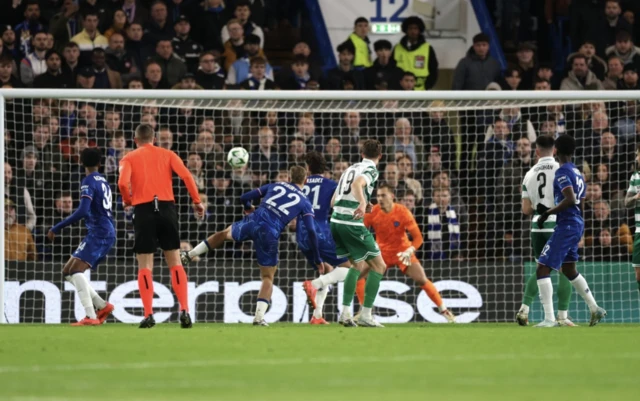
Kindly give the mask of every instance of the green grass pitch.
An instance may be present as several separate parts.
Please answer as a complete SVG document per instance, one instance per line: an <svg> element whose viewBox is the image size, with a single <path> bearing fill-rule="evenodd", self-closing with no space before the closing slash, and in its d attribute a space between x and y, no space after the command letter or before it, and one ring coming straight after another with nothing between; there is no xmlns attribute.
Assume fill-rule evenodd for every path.
<svg viewBox="0 0 640 401"><path fill-rule="evenodd" d="M246 325L195 324L193 330L181 330L177 324L161 324L150 330L140 330L131 325L111 324L99 327L24 325L0 326L0 399L5 401L120 400L186 401L207 400L321 400L325 401L342 400L475 400L537 400L637 400L640 369L640 325L602 325L595 327L540 329L519 327L514 324L486 324L452 325L412 324L389 326L385 329L343 328L335 324L324 327L304 325L280 324L265 328Z"/></svg>

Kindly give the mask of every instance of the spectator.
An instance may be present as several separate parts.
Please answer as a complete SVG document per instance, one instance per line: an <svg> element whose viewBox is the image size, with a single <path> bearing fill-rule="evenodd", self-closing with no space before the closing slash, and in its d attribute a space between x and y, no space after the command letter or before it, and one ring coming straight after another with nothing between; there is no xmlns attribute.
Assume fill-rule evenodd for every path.
<svg viewBox="0 0 640 401"><path fill-rule="evenodd" d="M243 28L244 35L247 36L252 34L257 36L259 38L258 45L261 50L264 46L264 33L261 27L251 21L251 10L249 1L245 0L239 0L236 4L234 14L234 18L237 19ZM230 34L228 25L225 25L222 29L220 34L222 43L226 43L230 38Z"/></svg>
<svg viewBox="0 0 640 401"><path fill-rule="evenodd" d="M14 27L15 37L19 38L19 53L21 57L27 57L27 55L36 51L34 41L36 34L45 31L44 26L40 21L40 7L37 0L29 0L25 2L24 9L24 14L25 20Z"/></svg>
<svg viewBox="0 0 640 401"><path fill-rule="evenodd" d="M301 42L296 43L292 50L291 58L295 60L298 57L304 57L308 60L309 64L309 69L310 81L318 81L322 78L323 74L322 67L321 63L317 60L311 52L311 49L307 43L303 41L299 41ZM291 65L285 65L280 72L280 76L286 77L291 75Z"/></svg>
<svg viewBox="0 0 640 401"><path fill-rule="evenodd" d="M620 58L625 65L631 63L638 65L640 65L640 48L636 47L629 32L621 31L616 36L616 40L615 45L608 47L606 51L606 57L616 56Z"/></svg>
<svg viewBox="0 0 640 401"><path fill-rule="evenodd" d="M49 209L42 223L42 229L43 233L47 233L49 229L53 227L71 215L74 210L73 206L74 204L72 196L69 192L64 191L56 194L53 203L53 208ZM77 225L72 225L65 229L65 235L60 236L53 244L47 244L47 248L49 248L49 252L53 257L72 254L77 246L77 238L82 237L83 226Z"/></svg>
<svg viewBox="0 0 640 401"><path fill-rule="evenodd" d="M174 29L168 18L168 13L166 4L161 0L155 0L151 6L150 18L144 26L144 33L143 40L146 45L152 48L156 48L156 47L160 41L171 41L174 35Z"/></svg>
<svg viewBox="0 0 640 401"><path fill-rule="evenodd" d="M149 11L137 0L123 0L122 10L126 13L128 24L138 24L142 26L148 21Z"/></svg>
<svg viewBox="0 0 640 401"><path fill-rule="evenodd" d="M162 69L159 63L153 60L150 60L146 63L144 79L143 82L144 89L169 89L169 86L167 82L166 78L164 78L162 73Z"/></svg>
<svg viewBox="0 0 640 401"><path fill-rule="evenodd" d="M589 70L585 56L581 54L577 54L570 60L571 70L568 74L568 77L562 80L560 90L585 90L590 89L603 90L602 82L599 80L593 72Z"/></svg>
<svg viewBox="0 0 640 401"><path fill-rule="evenodd" d="M504 90L518 90L522 81L521 72L519 68L514 66L511 66L506 69L505 73L504 82L500 87Z"/></svg>
<svg viewBox="0 0 640 401"><path fill-rule="evenodd" d="M461 232L459 220L455 209L450 203L450 193L448 189L435 189L433 195L433 202L429 205L429 209L427 217L427 227L428 233L426 242L428 250L428 258L434 260L461 259Z"/></svg>
<svg viewBox="0 0 640 401"><path fill-rule="evenodd" d="M592 30L591 37L597 40L597 48L598 54L605 54L605 50L610 46L614 45L617 39L617 34L623 31L632 34L634 28L623 18L621 18L622 11L619 0L605 0L604 18L597 22L598 23L591 26Z"/></svg>
<svg viewBox="0 0 640 401"><path fill-rule="evenodd" d="M13 66L14 62L10 56L6 55L2 55L0 58L0 86L9 85L14 88L19 88L23 86L19 79L15 77L12 73Z"/></svg>
<svg viewBox="0 0 640 401"><path fill-rule="evenodd" d="M618 244L625 245L632 249L632 239L631 232L627 224L621 223L611 217L611 210L608 202L604 200L594 202L593 210L593 219L587 223L588 225L585 231L585 246L594 246L594 239L598 237L603 230L607 230L610 234L610 236L616 238Z"/></svg>
<svg viewBox="0 0 640 401"><path fill-rule="evenodd" d="M353 163L354 163L360 160L359 143L361 139L365 139L367 135L366 129L361 127L361 114L357 111L346 111L343 116L342 121L344 125L339 130L339 136L342 146L344 147L346 159Z"/></svg>
<svg viewBox="0 0 640 401"><path fill-rule="evenodd" d="M403 72L402 77L400 81L400 84L401 90L408 91L413 91L416 89L417 79L415 75L411 72ZM380 90L380 88L376 86L376 89Z"/></svg>
<svg viewBox="0 0 640 401"><path fill-rule="evenodd" d="M388 149L395 154L399 153L403 153L409 156L412 161L414 169L414 171L420 161L419 156L421 153L421 148L419 143L417 143L416 139L412 134L412 129L411 122L406 118L398 118L395 123L394 136L387 141Z"/></svg>
<svg viewBox="0 0 640 401"><path fill-rule="evenodd" d="M109 146L106 150L106 154L104 170L106 175L113 178L117 175L119 162L124 155L127 143L124 132L120 131L114 131L111 136Z"/></svg>
<svg viewBox="0 0 640 401"><path fill-rule="evenodd" d="M223 89L226 75L224 71L217 62L217 58L213 52L207 51L200 55L199 67L196 73L196 82L205 89Z"/></svg>
<svg viewBox="0 0 640 401"><path fill-rule="evenodd" d="M311 77L309 73L309 60L304 56L301 55L296 57L291 65L291 71L288 75L280 74L279 87L284 90L302 90L307 89L307 84L311 81Z"/></svg>
<svg viewBox="0 0 640 401"><path fill-rule="evenodd" d="M54 50L48 50L45 56L47 67L47 71L35 78L33 85L36 88L49 88L58 89L67 88L74 88L75 84L69 74L64 74L61 69L61 58L58 52Z"/></svg>
<svg viewBox="0 0 640 401"><path fill-rule="evenodd" d="M207 181L206 176L204 170L204 164L200 154L196 153L190 153L188 156L186 165L189 170L190 171L199 190L200 191L204 191L207 186Z"/></svg>
<svg viewBox="0 0 640 401"><path fill-rule="evenodd" d="M374 90L376 83L382 82L386 82L389 90L400 90L400 82L403 77L403 71L397 65L395 59L392 58L392 44L387 40L382 39L374 42L374 50L377 57L374 63L364 70L365 84L365 88L369 90Z"/></svg>
<svg viewBox="0 0 640 401"><path fill-rule="evenodd" d="M423 188L420 182L414 176L413 162L409 156L403 154L395 159L398 167L398 178L403 185L405 185L421 198L423 192Z"/></svg>
<svg viewBox="0 0 640 401"><path fill-rule="evenodd" d="M288 153L288 168L295 165L302 165L305 163L305 159L307 151L305 143L302 139L294 138L289 142Z"/></svg>
<svg viewBox="0 0 640 401"><path fill-rule="evenodd" d="M199 43L203 45L204 50L216 50L222 52L224 43L221 39L221 34L222 28L226 25L230 18L230 13L227 9L223 0L206 0L202 2L202 9L198 11L195 15L196 20L193 21L194 31L198 36L193 38Z"/></svg>
<svg viewBox="0 0 640 401"><path fill-rule="evenodd" d="M327 72L326 83L322 86L330 90L342 90L346 89L345 82L350 82L351 86L356 90L362 90L365 88L364 77L362 71L356 70L353 65L355 50L351 41L346 41L338 46L337 50L339 54L339 63L337 67L332 69Z"/></svg>
<svg viewBox="0 0 640 401"><path fill-rule="evenodd" d="M216 231L215 225L217 219L216 214L209 212L209 200L206 193L202 192L199 195L201 203L204 208L204 217L199 216L193 207L189 208L190 212L186 219L182 219L181 228L181 232L186 233L188 241L195 243L205 240L210 233Z"/></svg>
<svg viewBox="0 0 640 401"><path fill-rule="evenodd" d="M178 83L181 77L185 75L187 71L185 64L181 61L179 57L173 53L173 48L170 40L163 39L158 41L156 47L156 55L152 59L157 62L157 64L161 66L162 70L162 79L165 80L170 87Z"/></svg>
<svg viewBox="0 0 640 401"><path fill-rule="evenodd" d="M109 40L113 34L117 33L123 35L125 34L125 30L128 24L127 17L126 13L122 10L115 10L113 13L111 26L104 32L104 36Z"/></svg>
<svg viewBox="0 0 640 401"><path fill-rule="evenodd" d="M355 20L354 27L354 32L350 34L347 40L351 42L355 50L355 54L353 64L355 68L360 69L368 68L372 66L371 58L370 41L368 37L369 29L369 22L365 17L360 17Z"/></svg>
<svg viewBox="0 0 640 401"><path fill-rule="evenodd" d="M636 90L640 89L638 81L638 67L633 63L629 63L624 66L623 75L622 79L619 80L617 89L622 90Z"/></svg>
<svg viewBox="0 0 640 401"><path fill-rule="evenodd" d="M228 40L224 42L224 50L222 56L224 60L224 67L226 71L229 71L231 67L236 60L245 56L244 41L244 33L242 25L238 19L232 19L228 21L226 26L229 32L230 36Z"/></svg>
<svg viewBox="0 0 640 401"><path fill-rule="evenodd" d="M131 56L135 65L140 69L144 67L146 62L147 58L151 56L151 49L143 43L142 39L143 37L143 33L142 26L137 23L132 23L126 30L125 52Z"/></svg>
<svg viewBox="0 0 640 401"><path fill-rule="evenodd" d="M293 136L304 141L306 146L307 151L316 151L320 153L322 152L323 137L316 132L316 127L312 113L305 113L300 116L297 125L297 130Z"/></svg>
<svg viewBox="0 0 640 401"><path fill-rule="evenodd" d="M605 228L596 233L594 230L594 235L597 234L593 239L590 246L586 246L584 252L586 261L615 262L626 262L631 252L632 245L627 245L622 242L619 234L623 234L622 237L626 239L627 237L621 229L617 230L615 238L612 234L611 229Z"/></svg>
<svg viewBox="0 0 640 401"><path fill-rule="evenodd" d="M395 193L402 194L407 192L411 190L406 181L400 180L400 176L399 169L397 163L393 162L390 162L386 164L383 175L384 184L389 186Z"/></svg>
<svg viewBox="0 0 640 401"><path fill-rule="evenodd" d="M601 58L596 55L596 51L595 44L591 41L585 41L581 46L577 52L572 54L568 56L567 60L570 61L572 57L578 54L585 56L587 63L588 68L594 73L599 80L604 80L607 69L607 63Z"/></svg>
<svg viewBox="0 0 640 401"><path fill-rule="evenodd" d="M94 48L108 48L108 42L107 38L100 34L97 28L98 26L98 17L96 13L91 12L84 15L83 20L83 30L71 38L71 41L77 43L80 50L80 55L79 62L80 66L91 66L92 52Z"/></svg>
<svg viewBox="0 0 640 401"><path fill-rule="evenodd" d="M188 18L184 15L180 15L174 24L175 35L172 40L173 50L174 54L181 59L181 61L185 63L189 72L195 74L198 68L198 65L203 49L201 45L193 40L189 35L191 30L191 26Z"/></svg>
<svg viewBox="0 0 640 401"><path fill-rule="evenodd" d="M273 90L277 88L273 80L267 78L266 73L267 61L263 58L258 56L251 59L250 64L250 72L251 76L246 80L241 82L239 86L241 89L254 90Z"/></svg>
<svg viewBox="0 0 640 401"><path fill-rule="evenodd" d="M427 145L431 148L436 147L441 155L443 169L449 171L455 170L457 155L457 146L455 140L455 136L447 122L444 111L436 109L440 108L444 109L445 105L443 102L437 101L432 103L430 108L435 110L429 112L428 117L424 119L420 127L416 127L415 135L423 144Z"/></svg>
<svg viewBox="0 0 640 401"><path fill-rule="evenodd" d="M34 239L28 228L23 225L17 223L16 210L15 206L11 200L5 200L5 251L5 259L9 261L33 261L37 260L37 253Z"/></svg>
<svg viewBox="0 0 640 401"><path fill-rule="evenodd" d="M6 25L4 26L0 26L0 37L2 45L2 50L0 53L0 55L7 55L11 57L14 61L14 63L19 63L22 59L19 47L16 44L16 38L15 33L10 25ZM15 71L15 75L17 75L17 68Z"/></svg>
<svg viewBox="0 0 640 401"><path fill-rule="evenodd" d="M340 161L336 161L333 165L332 175L332 179L337 182L339 181L343 174L345 170L349 168L350 164L348 161L344 160L338 160Z"/></svg>
<svg viewBox="0 0 640 401"><path fill-rule="evenodd" d="M249 71L250 67L250 60L254 57L264 57L264 54L259 46L260 38L252 33L244 37L244 56L237 59L228 70L226 83L230 85L235 85L251 77ZM266 68L266 77L271 80L274 79L272 66L267 61Z"/></svg>
<svg viewBox="0 0 640 401"><path fill-rule="evenodd" d="M507 123L510 132L513 136L513 140L517 140L522 137L527 137L531 143L534 143L536 139L536 135L534 127L530 120L526 119L526 118L518 107L508 107L501 110L497 118ZM494 126L489 126L485 138L485 142L490 138L493 133Z"/></svg>
<svg viewBox="0 0 640 401"><path fill-rule="evenodd" d="M517 59L517 66L520 70L521 80L518 90L532 90L534 81L535 71L535 46L527 42L524 42L519 45L516 55Z"/></svg>
<svg viewBox="0 0 640 401"><path fill-rule="evenodd" d="M199 153L204 162L208 165L213 165L216 161L222 150L221 146L214 141L214 134L208 130L204 130L199 132L197 136L195 141L191 144L190 148L190 152Z"/></svg>
<svg viewBox="0 0 640 401"><path fill-rule="evenodd" d="M618 57L614 55L614 56L609 57L608 63L608 67L606 77L603 82L604 89L609 90L613 90L617 89L618 81L623 78L624 66L622 60Z"/></svg>
<svg viewBox="0 0 640 401"><path fill-rule="evenodd" d="M5 203L9 202L13 202L17 212L17 222L26 226L31 231L35 227L37 220L30 193L26 188L16 185L13 179L13 169L10 163L4 162L5 171L4 175L5 195Z"/></svg>
<svg viewBox="0 0 640 401"><path fill-rule="evenodd" d="M137 76L133 76L129 81L127 84L126 88L128 89L135 90L140 90L144 89L144 87L143 82L141 78Z"/></svg>
<svg viewBox="0 0 640 401"><path fill-rule="evenodd" d="M601 164L606 165L609 173L609 180L613 185L616 190L622 188L626 179L627 172L630 162L626 156L625 152L621 152L618 150L616 138L614 134L610 132L604 132L601 136L599 141L600 145L587 160L590 166L596 166Z"/></svg>
<svg viewBox="0 0 640 401"><path fill-rule="evenodd" d="M119 73L122 81L127 82L130 80L133 75L138 73L138 67L135 62L133 57L125 49L125 43L124 36L119 33L113 33L109 39L109 47L105 50L106 58L106 62L109 68L115 72Z"/></svg>
<svg viewBox="0 0 640 401"><path fill-rule="evenodd" d="M90 67L84 67L78 71L76 78L76 84L77 88L84 89L93 89L95 84L95 71Z"/></svg>
<svg viewBox="0 0 640 401"><path fill-rule="evenodd" d="M203 90L204 88L197 84L195 78L194 74L187 72L182 77L179 82L174 85L171 89L186 90Z"/></svg>
<svg viewBox="0 0 640 401"><path fill-rule="evenodd" d="M45 207L45 187L47 177L38 162L38 152L34 146L27 146L22 150L21 159L21 168L17 171L16 178L16 186L25 188L30 193L35 210L36 216L43 216Z"/></svg>
<svg viewBox="0 0 640 401"><path fill-rule="evenodd" d="M174 136L173 132L167 127L162 127L158 130L157 135L156 145L160 148L167 149L165 150L175 151L174 146L174 139L173 141Z"/></svg>
<svg viewBox="0 0 640 401"><path fill-rule="evenodd" d="M260 129L258 132L258 144L252 149L251 156L251 165L254 170L267 173L271 179L283 166L282 163L282 158L278 150L274 145L275 139L274 132L270 129L265 127Z"/></svg>
<svg viewBox="0 0 640 401"><path fill-rule="evenodd" d="M326 161L330 169L334 163L344 160L344 157L342 153L342 147L340 139L336 137L331 137L327 142L324 148L324 156Z"/></svg>
<svg viewBox="0 0 640 401"><path fill-rule="evenodd" d="M63 0L61 11L53 16L49 24L49 32L53 35L56 45L57 43L56 50L61 53L64 52L64 47L70 40L74 36L79 33L82 20L79 13L79 5L73 0Z"/></svg>
<svg viewBox="0 0 640 401"><path fill-rule="evenodd" d="M405 35L394 49L394 58L397 63L397 66L405 71L412 72L417 78L416 90L428 90L433 88L437 82L438 74L438 61L434 49L424 38L425 26L423 21L418 17L412 16L405 19L402 24L402 30Z"/></svg>
<svg viewBox="0 0 640 401"><path fill-rule="evenodd" d="M211 178L210 180L211 184L208 187L208 197L209 203L215 207L215 228L209 231L209 233L218 230L222 230L230 225L234 220L238 213L242 213L242 205L237 201L246 188L242 183L242 176L236 181L232 181L232 175L228 171L220 170L215 170L210 174ZM234 170L236 173L238 170Z"/></svg>
<svg viewBox="0 0 640 401"><path fill-rule="evenodd" d="M467 52L466 56L460 60L454 72L452 90L484 90L492 82L498 81L501 74L499 63L489 55L489 37L485 34L480 33L474 36L473 41L473 45Z"/></svg>
<svg viewBox="0 0 640 401"><path fill-rule="evenodd" d="M545 80L549 82L552 90L559 89L559 83L554 77L554 73L553 69L551 65L542 63L536 69L535 77L541 80Z"/></svg>
<svg viewBox="0 0 640 401"><path fill-rule="evenodd" d="M47 51L46 46L46 33L42 32L39 32L34 35L32 45L34 51L26 55L26 56L21 62L20 71L20 75L22 82L25 86L32 86L35 77L44 73L47 69L45 57Z"/></svg>
<svg viewBox="0 0 640 401"><path fill-rule="evenodd" d="M486 179L486 185L485 189L492 191L495 186L497 176L503 167L507 165L512 158L515 146L510 138L510 131L509 126L506 121L499 118L493 123L493 134L485 144L484 149L479 159L481 160L478 174Z"/></svg>
<svg viewBox="0 0 640 401"><path fill-rule="evenodd" d="M636 118L638 110L636 101L631 100L624 103L620 103L620 107L623 108L623 112L619 117L612 128L614 133L615 131L621 147L621 151L626 152L629 154L633 154L633 147L635 147L635 139L637 134L636 125Z"/></svg>
<svg viewBox="0 0 640 401"><path fill-rule="evenodd" d="M62 72L71 76L73 82L76 83L77 73L79 69L79 63L80 51L78 45L74 42L68 42L64 47L63 54L64 62L62 65Z"/></svg>
<svg viewBox="0 0 640 401"><path fill-rule="evenodd" d="M100 48L95 48L92 52L92 65L95 75L94 89L121 89L123 86L121 77L119 73L110 69L106 63L106 54L104 49Z"/></svg>

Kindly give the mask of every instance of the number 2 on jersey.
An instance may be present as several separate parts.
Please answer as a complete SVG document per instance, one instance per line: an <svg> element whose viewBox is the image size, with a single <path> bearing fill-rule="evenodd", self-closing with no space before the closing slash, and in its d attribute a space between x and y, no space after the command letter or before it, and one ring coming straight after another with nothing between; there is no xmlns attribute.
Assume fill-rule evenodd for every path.
<svg viewBox="0 0 640 401"><path fill-rule="evenodd" d="M284 187L280 186L275 186L274 191L278 193L264 202L277 209L287 216L289 215L289 208L299 203L301 198L296 194L292 193L288 194L287 198L292 199L292 201L281 205L279 205L274 201L285 195L287 191Z"/></svg>
<svg viewBox="0 0 640 401"><path fill-rule="evenodd" d="M578 192L576 201L576 205L579 205L585 191L585 185L583 180L581 177L577 177L576 180L576 181L578 188Z"/></svg>
<svg viewBox="0 0 640 401"><path fill-rule="evenodd" d="M543 191L547 184L547 181L545 173L539 173L537 177L537 180L540 184L541 180L542 182L538 187L538 191L539 199L544 199L544 191Z"/></svg>

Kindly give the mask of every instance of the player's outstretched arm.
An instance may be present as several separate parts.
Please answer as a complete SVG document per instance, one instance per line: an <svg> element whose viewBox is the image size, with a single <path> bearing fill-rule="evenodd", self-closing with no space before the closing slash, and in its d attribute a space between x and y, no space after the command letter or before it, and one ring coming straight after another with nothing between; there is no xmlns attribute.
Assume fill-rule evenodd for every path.
<svg viewBox="0 0 640 401"><path fill-rule="evenodd" d="M68 217L50 229L47 237L52 240L66 227L75 223L79 221L85 217L89 214L91 202L91 197L83 196L80 203L79 207L75 210L73 214ZM53 233L53 235L49 234Z"/></svg>
<svg viewBox="0 0 640 401"><path fill-rule="evenodd" d="M240 200L244 208L244 212L250 212L254 210L253 202L258 200L265 196L270 188L271 184L267 184L258 188L245 193L240 196Z"/></svg>
<svg viewBox="0 0 640 401"><path fill-rule="evenodd" d="M132 171L131 168L131 164L126 160L121 160L120 162L119 171L118 186L120 193L122 197L123 204L126 206L130 206L132 202L130 190L131 175Z"/></svg>
<svg viewBox="0 0 640 401"><path fill-rule="evenodd" d="M194 204L200 204L201 202L198 189L194 179L192 175L189 170L185 166L183 161L175 153L171 152L171 157L170 161L172 170L180 177L185 184Z"/></svg>

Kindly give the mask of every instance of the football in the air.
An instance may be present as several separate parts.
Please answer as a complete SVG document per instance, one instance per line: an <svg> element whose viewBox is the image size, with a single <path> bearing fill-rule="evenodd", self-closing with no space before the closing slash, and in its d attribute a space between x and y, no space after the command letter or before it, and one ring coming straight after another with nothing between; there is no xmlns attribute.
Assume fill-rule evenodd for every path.
<svg viewBox="0 0 640 401"><path fill-rule="evenodd" d="M235 147L230 150L227 157L227 161L231 168L236 169L242 168L244 166L248 163L249 157L247 150L241 147Z"/></svg>

